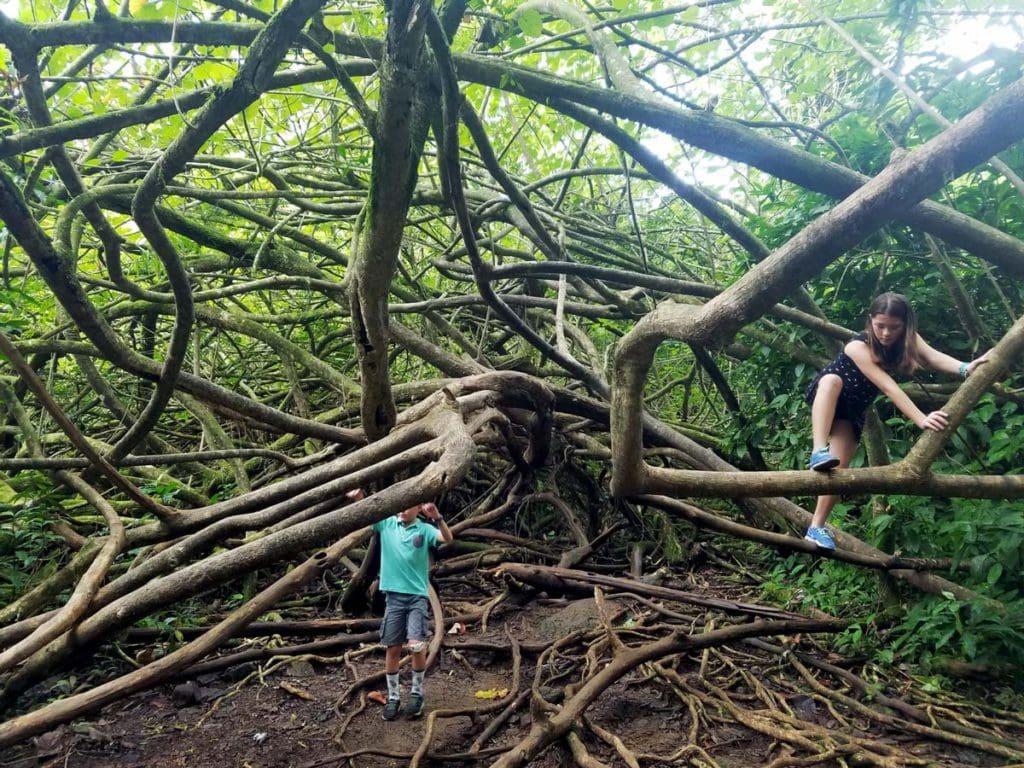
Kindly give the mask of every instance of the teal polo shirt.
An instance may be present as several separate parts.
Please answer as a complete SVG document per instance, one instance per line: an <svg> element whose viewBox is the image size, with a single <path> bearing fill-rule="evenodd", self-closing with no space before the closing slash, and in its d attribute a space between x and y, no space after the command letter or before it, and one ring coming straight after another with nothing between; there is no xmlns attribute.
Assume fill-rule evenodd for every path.
<svg viewBox="0 0 1024 768"><path fill-rule="evenodd" d="M428 596L429 548L437 543L440 537L438 529L417 519L407 527L395 516L376 522L372 527L380 535L381 557L379 587L381 591Z"/></svg>

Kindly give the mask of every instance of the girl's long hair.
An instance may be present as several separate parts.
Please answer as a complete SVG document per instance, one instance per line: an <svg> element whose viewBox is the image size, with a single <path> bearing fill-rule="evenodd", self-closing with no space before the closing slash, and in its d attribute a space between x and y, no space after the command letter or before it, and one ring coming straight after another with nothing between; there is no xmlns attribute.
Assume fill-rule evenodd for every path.
<svg viewBox="0 0 1024 768"><path fill-rule="evenodd" d="M904 295L892 292L886 292L876 297L870 305L865 328L865 333L874 361L886 369L904 374L912 374L921 364L921 360L918 342L916 315L908 300ZM904 333L901 340L887 348L880 343L873 332L871 319L880 314L888 315L904 321Z"/></svg>

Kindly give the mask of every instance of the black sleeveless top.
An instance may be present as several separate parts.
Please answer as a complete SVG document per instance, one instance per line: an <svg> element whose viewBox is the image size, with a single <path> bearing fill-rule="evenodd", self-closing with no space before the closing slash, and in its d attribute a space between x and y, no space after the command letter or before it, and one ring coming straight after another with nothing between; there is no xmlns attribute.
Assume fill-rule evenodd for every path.
<svg viewBox="0 0 1024 768"><path fill-rule="evenodd" d="M847 419L852 422L858 440L863 430L866 408L871 405L880 392L877 386L867 378L857 365L844 351L840 350L836 357L817 374L805 392L805 399L809 404L813 402L821 376L829 374L838 375L844 383L837 405L835 419ZM863 332L858 334L852 339L867 343L867 336Z"/></svg>

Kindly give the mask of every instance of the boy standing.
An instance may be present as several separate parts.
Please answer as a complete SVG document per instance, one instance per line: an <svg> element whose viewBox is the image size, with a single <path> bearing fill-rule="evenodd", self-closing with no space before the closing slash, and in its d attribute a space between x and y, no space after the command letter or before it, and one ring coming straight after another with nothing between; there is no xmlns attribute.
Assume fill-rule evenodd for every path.
<svg viewBox="0 0 1024 768"><path fill-rule="evenodd" d="M412 657L412 686L404 712L411 717L419 717L423 708L423 681L426 663L426 621L428 606L428 584L429 548L438 542L451 543L453 536L434 503L422 503L409 508L390 518L374 523L373 528L380 536L381 558L379 587L386 597L385 615L381 627L381 641L386 647L385 665L388 693L388 700L383 712L384 720L395 720L400 710L399 662L403 643L407 640ZM418 519L420 513L429 521L436 523L436 528Z"/></svg>

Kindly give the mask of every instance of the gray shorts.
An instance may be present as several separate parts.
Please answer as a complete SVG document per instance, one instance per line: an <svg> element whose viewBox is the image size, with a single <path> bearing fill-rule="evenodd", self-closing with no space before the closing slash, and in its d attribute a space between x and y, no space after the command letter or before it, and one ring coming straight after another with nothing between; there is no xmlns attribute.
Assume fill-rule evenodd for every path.
<svg viewBox="0 0 1024 768"><path fill-rule="evenodd" d="M386 646L402 645L408 640L426 640L428 600L425 596L393 592L385 592L386 608L380 631L381 642Z"/></svg>

